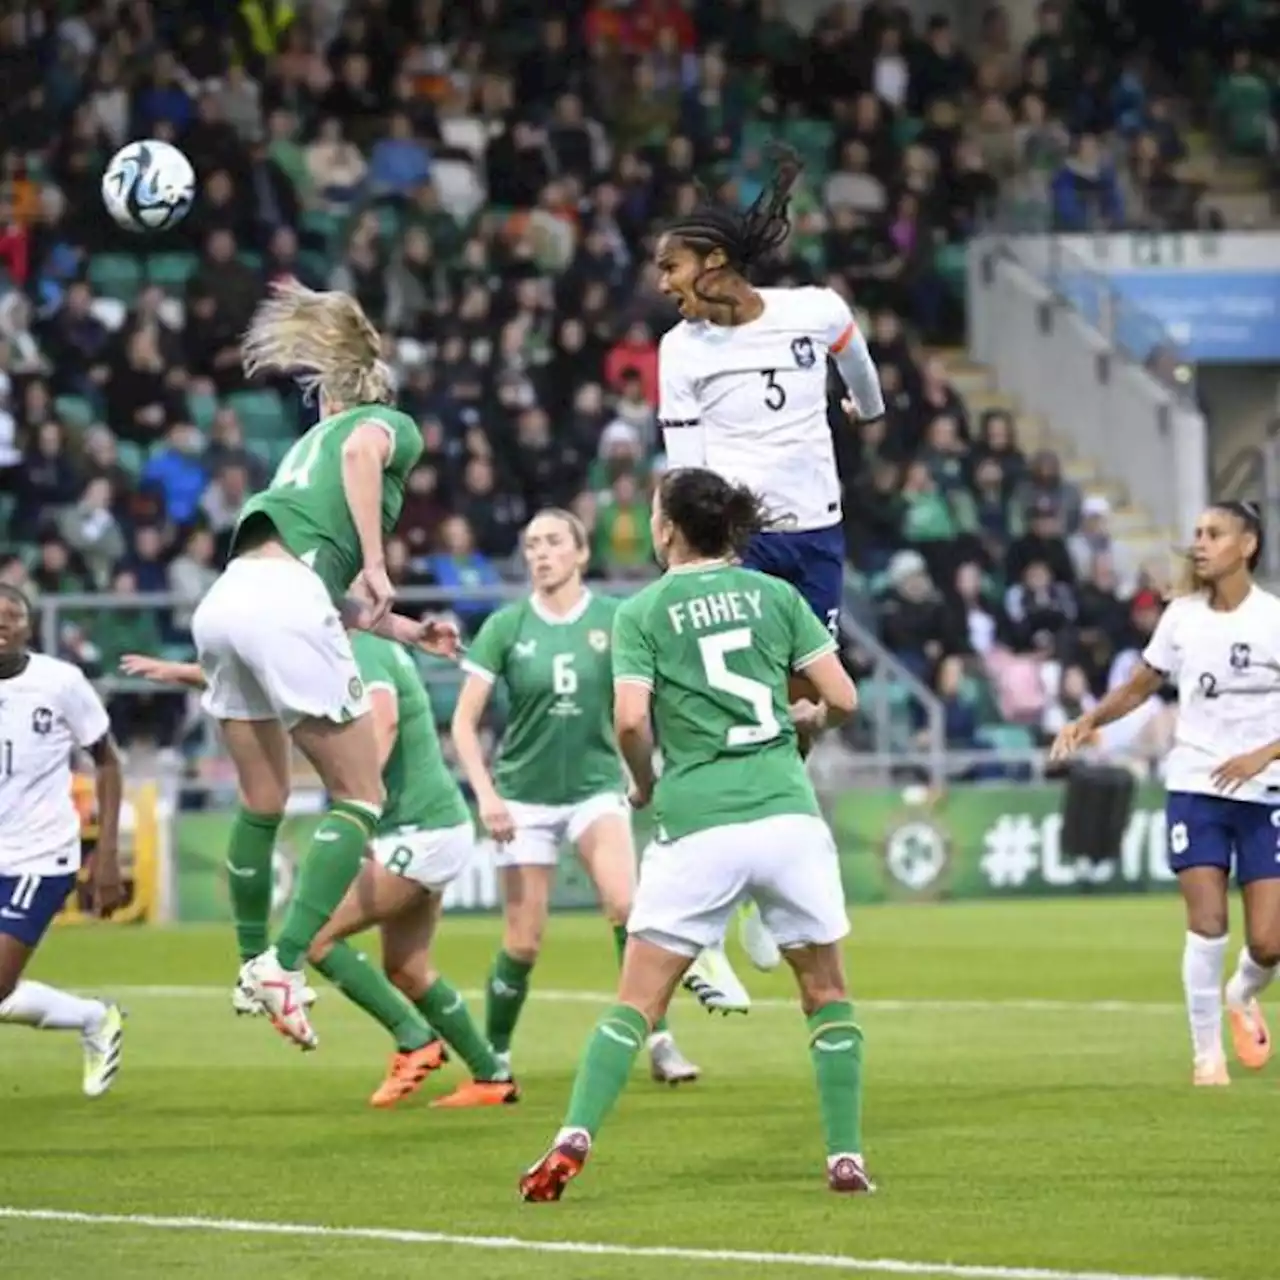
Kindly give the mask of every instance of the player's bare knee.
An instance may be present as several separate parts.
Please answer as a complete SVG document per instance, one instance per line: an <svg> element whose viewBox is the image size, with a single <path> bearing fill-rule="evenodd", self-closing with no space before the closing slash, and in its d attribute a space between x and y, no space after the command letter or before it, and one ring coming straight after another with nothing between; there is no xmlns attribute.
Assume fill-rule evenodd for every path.
<svg viewBox="0 0 1280 1280"><path fill-rule="evenodd" d="M520 913L514 916L508 915L504 925L503 950L511 957L524 963L531 964L537 959L542 945L545 920Z"/></svg>
<svg viewBox="0 0 1280 1280"><path fill-rule="evenodd" d="M411 964L403 964L384 967L384 973L393 986L411 1002L421 998L438 975L434 974L430 969Z"/></svg>
<svg viewBox="0 0 1280 1280"><path fill-rule="evenodd" d="M251 773L239 780L238 792L241 808L256 814L280 814L284 812L289 798L288 788L264 771Z"/></svg>
<svg viewBox="0 0 1280 1280"><path fill-rule="evenodd" d="M1229 929L1228 911L1225 904L1203 902L1201 903L1189 903L1187 907L1187 930L1205 939L1213 940L1226 936Z"/></svg>
<svg viewBox="0 0 1280 1280"><path fill-rule="evenodd" d="M625 926L630 916L632 907L632 895L629 889L623 892L611 893L602 890L601 897L602 912L610 925L616 927Z"/></svg>
<svg viewBox="0 0 1280 1280"><path fill-rule="evenodd" d="M1256 934L1251 933L1246 940L1247 951L1254 963L1263 968L1273 968L1280 964L1280 930L1270 930Z"/></svg>

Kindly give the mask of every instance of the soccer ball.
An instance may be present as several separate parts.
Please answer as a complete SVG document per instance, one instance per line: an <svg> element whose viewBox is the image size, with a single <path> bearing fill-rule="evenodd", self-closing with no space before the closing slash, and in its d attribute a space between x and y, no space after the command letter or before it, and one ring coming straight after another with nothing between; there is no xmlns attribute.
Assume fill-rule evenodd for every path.
<svg viewBox="0 0 1280 1280"><path fill-rule="evenodd" d="M194 200L196 183L194 170L186 156L171 144L157 140L144 140L128 144L113 156L102 177L102 195L108 213L120 227L136 232L158 231L175 226L185 217Z"/></svg>

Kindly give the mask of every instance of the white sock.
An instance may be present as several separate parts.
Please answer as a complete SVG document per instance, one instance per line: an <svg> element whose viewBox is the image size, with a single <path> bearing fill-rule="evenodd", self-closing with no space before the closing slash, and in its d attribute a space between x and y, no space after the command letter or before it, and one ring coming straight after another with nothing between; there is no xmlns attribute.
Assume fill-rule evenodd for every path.
<svg viewBox="0 0 1280 1280"><path fill-rule="evenodd" d="M1235 1008L1242 1008L1259 995L1271 982L1276 975L1277 966L1261 966L1254 960L1246 946L1241 948L1235 972L1227 983L1225 995L1227 1004Z"/></svg>
<svg viewBox="0 0 1280 1280"><path fill-rule="evenodd" d="M1222 1020L1222 976L1228 939L1225 935L1218 938L1207 938L1189 931L1185 938L1182 971L1183 982L1194 1053L1196 1061L1213 1061L1223 1057L1221 1024Z"/></svg>
<svg viewBox="0 0 1280 1280"><path fill-rule="evenodd" d="M0 1004L0 1021L26 1025L39 1029L93 1031L100 1025L107 1012L106 1006L100 1001L82 998L38 982L24 980L19 982L9 997Z"/></svg>
<svg viewBox="0 0 1280 1280"><path fill-rule="evenodd" d="M659 1044L663 1044L672 1040L672 1033L668 1030L651 1032L648 1036L646 1042L647 1049L651 1051Z"/></svg>

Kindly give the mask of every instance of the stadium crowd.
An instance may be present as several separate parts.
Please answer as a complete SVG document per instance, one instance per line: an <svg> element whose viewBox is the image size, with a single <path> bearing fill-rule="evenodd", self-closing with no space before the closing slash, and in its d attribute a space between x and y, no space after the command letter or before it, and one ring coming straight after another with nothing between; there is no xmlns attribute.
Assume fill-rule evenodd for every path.
<svg viewBox="0 0 1280 1280"><path fill-rule="evenodd" d="M793 205L794 234L763 283L831 283L863 311L890 407L886 420L854 428L831 399L846 485L850 555L885 643L943 697L952 746L981 745L986 724L1012 723L1036 741L1100 692L1158 615L1160 602L1108 535L1106 505L1067 484L1053 455L1023 456L1011 418L992 412L976 422L923 345L959 338L964 240L1009 200L1045 207L1058 227L1185 227L1211 216L1171 168L1184 149L1175 103L1160 91L1161 45L1137 57L1121 29L1095 43L1107 5L1042 3L1037 35L1019 50L1000 5L987 9L978 41L964 49L945 17L916 24L894 3L835 4L805 33L775 0L641 0L543 7L526 0L320 2L297 12L283 0L33 4L0 18L5 93L0 228L0 509L7 549L0 576L37 595L86 591L174 593L170 611L64 612L58 644L95 672L112 671L121 652L180 646L245 497L264 482L307 414L288 387L246 387L236 341L269 281L285 276L354 293L383 329L405 407L421 421L428 445L388 553L399 584L481 588L509 574L521 524L542 505L571 506L591 529L593 573L620 579L650 572L646 489L662 461L656 424L657 338L675 320L647 260L654 226L709 192L744 203L758 192L772 139L792 145L807 166ZM138 135L174 140L202 177L198 207L177 231L142 241L115 230L101 211L97 181L112 150ZM1203 45L1236 75L1234 43ZM487 611L474 600L457 608L469 628ZM1181 17L1237 7L1186 2Z"/></svg>

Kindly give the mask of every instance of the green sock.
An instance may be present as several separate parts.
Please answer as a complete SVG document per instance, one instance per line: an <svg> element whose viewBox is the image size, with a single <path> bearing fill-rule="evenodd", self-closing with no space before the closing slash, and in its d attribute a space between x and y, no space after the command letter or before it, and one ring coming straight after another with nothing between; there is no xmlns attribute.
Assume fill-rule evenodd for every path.
<svg viewBox="0 0 1280 1280"><path fill-rule="evenodd" d="M349 801L335 801L316 829L309 849L299 868L297 884L282 925L277 943L277 954L280 965L287 970L299 969L311 944L340 902L359 871L365 848L376 826L378 815L376 807Z"/></svg>
<svg viewBox="0 0 1280 1280"><path fill-rule="evenodd" d="M486 990L486 1037L496 1053L508 1053L512 1036L528 993L529 977L534 964L511 957L505 950L500 950L493 964Z"/></svg>
<svg viewBox="0 0 1280 1280"><path fill-rule="evenodd" d="M441 977L416 1002L416 1008L439 1032L448 1045L456 1051L475 1079L479 1081L492 1081L510 1078L496 1056L493 1048L484 1038L475 1024L460 993Z"/></svg>
<svg viewBox="0 0 1280 1280"><path fill-rule="evenodd" d="M644 1046L649 1030L648 1022L639 1011L630 1006L619 1004L607 1011L597 1023L588 1041L579 1064L563 1126L567 1128L584 1129L593 1137L626 1086L636 1056Z"/></svg>
<svg viewBox="0 0 1280 1280"><path fill-rule="evenodd" d="M806 1019L810 1035L810 1054L817 1082L823 1131L828 1155L862 1153L862 1078L863 1032L856 1022L852 1002L844 1000L824 1005Z"/></svg>
<svg viewBox="0 0 1280 1280"><path fill-rule="evenodd" d="M621 968L627 942L628 934L626 925L614 925L613 930L619 966ZM670 1029L665 1015L653 1024L653 1033L665 1033Z"/></svg>
<svg viewBox="0 0 1280 1280"><path fill-rule="evenodd" d="M272 887L272 860L277 832L283 818L283 814L262 814L240 807L233 821L227 857L228 886L240 960L247 961L267 950Z"/></svg>
<svg viewBox="0 0 1280 1280"><path fill-rule="evenodd" d="M350 1001L384 1027L393 1037L399 1050L407 1052L422 1048L436 1038L432 1029L417 1009L394 987L381 970L367 961L366 957L344 941L339 941L314 967L339 989Z"/></svg>

